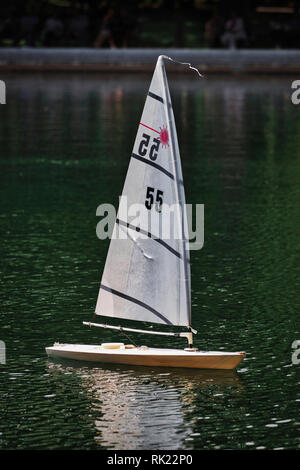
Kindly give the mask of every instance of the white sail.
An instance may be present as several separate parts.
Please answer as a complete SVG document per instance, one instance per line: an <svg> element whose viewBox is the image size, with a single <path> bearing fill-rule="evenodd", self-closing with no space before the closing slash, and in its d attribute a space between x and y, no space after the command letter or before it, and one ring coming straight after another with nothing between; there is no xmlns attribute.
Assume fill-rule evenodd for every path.
<svg viewBox="0 0 300 470"><path fill-rule="evenodd" d="M95 313L98 315L165 324L190 326L190 271L188 249L188 242L183 227L187 227L183 181L175 124L163 60L166 56L160 56L157 62L139 125L133 150L122 194L122 203L120 204L101 282ZM137 221L130 218L128 209L137 204L143 208ZM174 210L170 218L170 208Z"/></svg>

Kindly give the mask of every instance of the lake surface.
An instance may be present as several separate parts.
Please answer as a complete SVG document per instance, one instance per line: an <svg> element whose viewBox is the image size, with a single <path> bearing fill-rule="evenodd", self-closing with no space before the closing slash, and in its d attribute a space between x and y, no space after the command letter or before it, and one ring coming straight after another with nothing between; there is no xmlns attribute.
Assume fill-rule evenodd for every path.
<svg viewBox="0 0 300 470"><path fill-rule="evenodd" d="M124 366L106 366L49 360L44 349L55 341L93 344L105 341L125 341L118 332L82 327L82 321L91 321L109 241L96 238L96 208L103 202L118 203L151 75L3 75L7 88L7 104L0 108L0 155L1 281L0 340L5 342L6 364L0 364L0 449L299 449L299 366L292 361L292 343L299 338L299 228L300 126L299 107L292 105L290 97L292 77L209 77L203 80L191 73L169 77L180 147L187 202L205 204L205 241L203 249L191 252L193 327L198 329L194 344L201 349L246 351L246 358L235 372L174 370ZM149 337L154 346L182 347L184 341ZM134 335L134 341L144 344L150 339Z"/></svg>

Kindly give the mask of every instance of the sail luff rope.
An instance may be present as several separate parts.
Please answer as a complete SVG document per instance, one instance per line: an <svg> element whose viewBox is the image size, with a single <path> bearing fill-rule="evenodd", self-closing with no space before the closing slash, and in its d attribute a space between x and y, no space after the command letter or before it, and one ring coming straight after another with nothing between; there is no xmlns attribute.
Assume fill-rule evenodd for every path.
<svg viewBox="0 0 300 470"><path fill-rule="evenodd" d="M192 64L187 62L181 62L171 58L171 57L164 55L162 57L167 59L174 63L181 65L186 65L192 70L196 71L199 77L203 78L203 76L196 67L192 66ZM173 157L173 161L175 173L176 178L178 179L178 166L177 159L175 156L175 148L173 140L171 135L171 152ZM189 287L186 288L187 306L189 318L191 323L191 306L190 289L191 287L189 283ZM180 206L181 206L181 211L182 229L184 234L184 228L185 226L183 217L182 196L181 191L178 187L176 188ZM187 274L186 255L186 240L184 235L183 237L184 256L184 260L185 282L187 283L188 278ZM168 102L167 82L165 69L163 67L163 79L165 83L164 91L165 93L166 102ZM170 126L172 121L170 115L168 106L167 104L166 110L168 122ZM189 327L191 332L193 332L193 330L190 323Z"/></svg>
<svg viewBox="0 0 300 470"><path fill-rule="evenodd" d="M183 197L181 189L178 184L176 185L175 184L175 189L180 208L181 227L183 239L183 251L184 271L186 290L186 295L187 309L189 320L189 326L191 326L191 305L189 289L187 285L188 279L187 269L186 262L186 245L184 225L183 218L184 214L183 201ZM171 129L173 124L170 113L168 104L167 104L170 99L166 74L164 64L162 70L162 74L164 83L164 87L163 89L165 97L166 103L165 111L169 127ZM177 158L176 158L174 137L171 132L170 149L172 157L172 162L174 171L174 175L177 182L178 183L178 177L179 171ZM168 59L170 59L166 56L161 56Z"/></svg>

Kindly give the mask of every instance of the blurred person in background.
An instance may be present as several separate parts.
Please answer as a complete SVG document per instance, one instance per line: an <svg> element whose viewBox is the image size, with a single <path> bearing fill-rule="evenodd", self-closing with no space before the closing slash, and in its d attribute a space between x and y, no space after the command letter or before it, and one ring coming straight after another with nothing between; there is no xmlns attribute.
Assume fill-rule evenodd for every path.
<svg viewBox="0 0 300 470"><path fill-rule="evenodd" d="M121 47L126 48L130 45L131 41L135 36L137 31L137 27L135 18L131 15L129 13L126 8L122 7L120 14L119 22L120 26L120 39Z"/></svg>
<svg viewBox="0 0 300 470"><path fill-rule="evenodd" d="M64 24L56 11L52 10L47 18L46 18L42 28L41 35L41 41L43 45L47 47L51 47L59 45L63 38L64 32Z"/></svg>
<svg viewBox="0 0 300 470"><path fill-rule="evenodd" d="M0 46L7 45L6 42L8 41L12 43L16 47L18 38L18 25L15 13L13 8L5 8L0 13Z"/></svg>
<svg viewBox="0 0 300 470"><path fill-rule="evenodd" d="M221 45L221 37L224 30L224 21L218 11L215 11L211 17L205 24L205 43L206 47L211 48L219 48Z"/></svg>
<svg viewBox="0 0 300 470"><path fill-rule="evenodd" d="M89 18L88 13L89 5L85 3L82 9L77 9L73 11L68 21L66 34L68 43L69 41L71 45L87 46L89 42Z"/></svg>
<svg viewBox="0 0 300 470"><path fill-rule="evenodd" d="M107 41L110 47L111 48L116 48L116 46L114 36L114 28L115 16L115 12L113 8L109 8L102 21L101 27L94 44L94 47L99 48L103 46Z"/></svg>
<svg viewBox="0 0 300 470"><path fill-rule="evenodd" d="M20 40L24 40L26 46L34 46L37 38L38 30L40 21L39 17L36 13L33 8L27 7L25 14L20 18L19 31L17 39L17 43Z"/></svg>
<svg viewBox="0 0 300 470"><path fill-rule="evenodd" d="M247 39L247 35L245 30L244 23L243 19L237 15L237 14L234 10L230 17L225 24L225 31L221 38L221 41L224 46L230 49L234 49L244 44Z"/></svg>

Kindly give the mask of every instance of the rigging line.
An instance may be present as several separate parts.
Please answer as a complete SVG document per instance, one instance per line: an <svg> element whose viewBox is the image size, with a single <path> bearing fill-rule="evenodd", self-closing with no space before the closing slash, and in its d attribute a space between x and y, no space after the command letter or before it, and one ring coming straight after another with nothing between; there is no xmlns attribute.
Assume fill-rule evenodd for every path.
<svg viewBox="0 0 300 470"><path fill-rule="evenodd" d="M120 334L122 334L129 339L130 342L134 344L135 347L138 347L136 343L130 338L130 336L125 333L123 329L118 330L120 331Z"/></svg>
<svg viewBox="0 0 300 470"><path fill-rule="evenodd" d="M204 78L204 77L199 71L196 67L192 66L191 63L186 62L182 62L175 60L168 56L163 56L174 63L181 65L185 65L189 66L189 68L197 72L200 77L203 78Z"/></svg>

